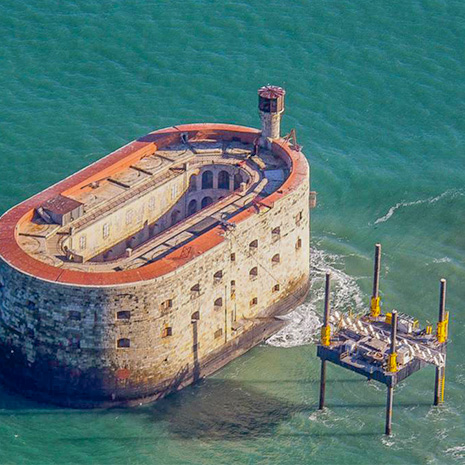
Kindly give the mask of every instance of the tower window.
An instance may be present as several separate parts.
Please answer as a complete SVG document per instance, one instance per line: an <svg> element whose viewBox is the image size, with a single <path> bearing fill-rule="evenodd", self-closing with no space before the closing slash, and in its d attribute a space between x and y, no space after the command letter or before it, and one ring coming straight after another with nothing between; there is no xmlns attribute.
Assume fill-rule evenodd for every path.
<svg viewBox="0 0 465 465"><path fill-rule="evenodd" d="M272 265L276 265L280 263L280 256L279 254L275 254L272 258Z"/></svg>
<svg viewBox="0 0 465 465"><path fill-rule="evenodd" d="M275 284L273 287L272 291L274 292L278 292L280 290L280 286L279 284Z"/></svg>
<svg viewBox="0 0 465 465"><path fill-rule="evenodd" d="M253 307L257 305L258 303L258 299L259 298L255 297L250 301L250 307Z"/></svg>
<svg viewBox="0 0 465 465"><path fill-rule="evenodd" d="M214 302L214 306L215 310L216 310L220 309L223 305L223 299L221 298L217 298Z"/></svg>
<svg viewBox="0 0 465 465"><path fill-rule="evenodd" d="M303 212L301 211L296 215L295 219L296 225L300 225L301 222L303 218Z"/></svg>
<svg viewBox="0 0 465 465"><path fill-rule="evenodd" d="M231 253L230 258L231 262L235 262L236 260L236 255L235 253Z"/></svg>
<svg viewBox="0 0 465 465"><path fill-rule="evenodd" d="M295 246L296 250L299 250L302 246L302 241L299 237L298 239Z"/></svg>
<svg viewBox="0 0 465 465"><path fill-rule="evenodd" d="M217 283L221 282L223 277L223 272L221 269L214 274L214 282Z"/></svg>

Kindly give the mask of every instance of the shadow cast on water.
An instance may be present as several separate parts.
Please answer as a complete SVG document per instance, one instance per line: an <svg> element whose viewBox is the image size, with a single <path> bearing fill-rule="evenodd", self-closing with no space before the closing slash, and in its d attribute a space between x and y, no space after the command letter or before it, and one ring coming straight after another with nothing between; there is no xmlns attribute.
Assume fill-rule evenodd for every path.
<svg viewBox="0 0 465 465"><path fill-rule="evenodd" d="M232 441L254 439L276 435L297 437L348 436L378 436L380 432L335 432L315 431L315 425L296 433L277 433L277 427L281 424L290 421L293 416L302 413L305 417L317 410L317 403L301 403L278 397L255 387L262 382L256 379L251 382L226 379L209 378L154 403L134 408L118 408L90 410L65 409L44 404L36 403L0 388L0 415L69 415L73 416L88 415L104 416L117 414L123 422L125 415L138 417L140 421L152 426L162 425L167 435L180 439L198 439L208 441ZM90 437L64 438L59 442L91 442L113 439L123 442L142 440L153 441L154 437L149 433L146 438L140 436L136 438L124 435L113 438L98 435ZM355 404L327 403L329 409L346 408L353 409L384 408L384 404L359 403ZM397 404L396 407L413 407L431 405L424 402L419 403ZM298 384L306 380L283 380L288 383L294 382ZM331 381L344 383L349 380Z"/></svg>

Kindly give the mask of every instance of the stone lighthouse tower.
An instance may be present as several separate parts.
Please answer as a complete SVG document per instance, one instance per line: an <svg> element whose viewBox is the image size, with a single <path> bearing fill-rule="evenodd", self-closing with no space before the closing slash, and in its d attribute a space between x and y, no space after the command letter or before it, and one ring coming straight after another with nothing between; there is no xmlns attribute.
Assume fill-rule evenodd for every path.
<svg viewBox="0 0 465 465"><path fill-rule="evenodd" d="M260 144L265 147L269 148L271 140L280 138L280 124L282 115L284 111L284 101L285 91L282 87L268 85L260 88L258 91L259 101L259 110L262 126L262 134L260 140Z"/></svg>

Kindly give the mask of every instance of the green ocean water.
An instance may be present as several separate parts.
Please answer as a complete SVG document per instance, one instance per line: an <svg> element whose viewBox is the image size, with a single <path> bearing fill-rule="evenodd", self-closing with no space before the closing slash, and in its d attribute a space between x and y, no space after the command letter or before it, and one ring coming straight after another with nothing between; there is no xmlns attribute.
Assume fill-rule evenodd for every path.
<svg viewBox="0 0 465 465"><path fill-rule="evenodd" d="M267 83L282 85L288 91L284 133L294 127L312 166L312 188L318 191L318 207L312 212L313 284L309 301L292 314L288 329L202 382L160 402L132 409L70 410L33 402L0 388L0 465L99 464L450 464L465 463L465 224L464 81L465 3L461 0L311 0L282 1L140 0L22 1L3 0L0 4L0 212L150 130L181 123L213 121L258 126L256 88ZM382 294L384 306L415 314L423 322L436 320L440 277L448 278L448 307L451 317L445 405L432 408L434 368L418 372L396 389L392 438L383 437L385 389L335 367L328 367L327 411L317 412L319 365L312 342L321 312L321 282L325 270L333 271L336 307L362 309L368 304L371 287L373 243L383 243Z"/></svg>

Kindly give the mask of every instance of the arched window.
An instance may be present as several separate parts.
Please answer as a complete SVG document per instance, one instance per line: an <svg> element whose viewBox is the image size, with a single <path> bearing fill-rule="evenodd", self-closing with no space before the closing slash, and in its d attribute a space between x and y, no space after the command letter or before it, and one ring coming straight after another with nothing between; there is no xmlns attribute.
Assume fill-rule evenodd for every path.
<svg viewBox="0 0 465 465"><path fill-rule="evenodd" d="M215 309L218 309L222 307L223 303L223 299L222 298L218 298L214 301L214 305Z"/></svg>
<svg viewBox="0 0 465 465"><path fill-rule="evenodd" d="M173 225L180 221L180 211L178 210L174 210L171 214L171 225Z"/></svg>
<svg viewBox="0 0 465 465"><path fill-rule="evenodd" d="M243 181L244 183L242 175L240 173L236 173L234 176L234 190L236 190L240 188L240 185Z"/></svg>
<svg viewBox="0 0 465 465"><path fill-rule="evenodd" d="M188 205L188 216L193 215L197 210L197 201L194 199L190 201Z"/></svg>
<svg viewBox="0 0 465 465"><path fill-rule="evenodd" d="M189 183L189 191L191 192L196 191L197 187L197 177L194 175L193 174L190 178Z"/></svg>
<svg viewBox="0 0 465 465"><path fill-rule="evenodd" d="M280 263L280 256L279 254L275 254L272 258L272 265L276 265L276 264Z"/></svg>
<svg viewBox="0 0 465 465"><path fill-rule="evenodd" d="M213 175L212 171L206 170L202 175L202 189L208 189L213 188Z"/></svg>
<svg viewBox="0 0 465 465"><path fill-rule="evenodd" d="M124 338L122 338L117 340L117 347L120 348L129 348L130 346L130 339Z"/></svg>
<svg viewBox="0 0 465 465"><path fill-rule="evenodd" d="M255 267L250 270L249 275L250 279L256 279L258 275L258 269L259 268Z"/></svg>
<svg viewBox="0 0 465 465"><path fill-rule="evenodd" d="M221 189L229 189L229 173L226 171L223 170L219 172L218 179L218 188Z"/></svg>
<svg viewBox="0 0 465 465"><path fill-rule="evenodd" d="M208 197L204 197L201 202L201 207L202 209L208 206L213 203L213 202L212 198L207 196Z"/></svg>

